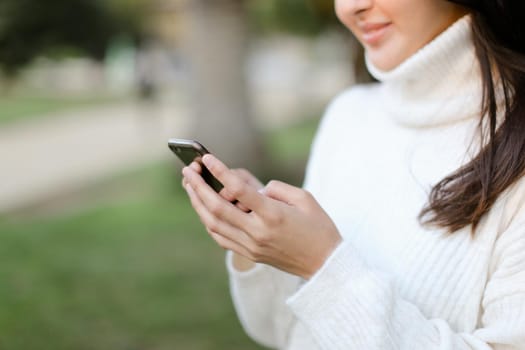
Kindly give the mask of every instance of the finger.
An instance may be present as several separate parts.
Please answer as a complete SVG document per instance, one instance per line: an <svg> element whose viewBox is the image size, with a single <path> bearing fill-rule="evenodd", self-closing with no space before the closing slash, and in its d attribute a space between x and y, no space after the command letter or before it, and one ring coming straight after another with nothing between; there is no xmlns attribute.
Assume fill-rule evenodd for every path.
<svg viewBox="0 0 525 350"><path fill-rule="evenodd" d="M245 206L237 200L236 199L227 189L223 188L219 193L223 198L233 204L238 208L245 212L249 212L251 210Z"/></svg>
<svg viewBox="0 0 525 350"><path fill-rule="evenodd" d="M208 229L208 233L217 244L224 249L233 251L253 261L255 259L250 252L244 246L221 235Z"/></svg>
<svg viewBox="0 0 525 350"><path fill-rule="evenodd" d="M258 190L262 188L263 186L252 174L245 169L231 169L232 172L237 175L243 180L250 186ZM239 203L231 192L227 188L223 188L219 193L222 197L229 201L233 203L239 208L244 211L248 213L249 209L241 203Z"/></svg>
<svg viewBox="0 0 525 350"><path fill-rule="evenodd" d="M232 169L232 171L245 181L248 185L256 189L260 192L260 190L264 187L262 183L254 176L248 171L246 169L240 168L238 169ZM250 209L245 206L241 203L237 201L236 205L238 208L246 212L250 212Z"/></svg>
<svg viewBox="0 0 525 350"><path fill-rule="evenodd" d="M262 193L270 198L280 201L293 206L300 206L305 204L305 200L307 200L310 196L309 192L306 191L301 188L293 186L277 180L271 180L267 185L262 191Z"/></svg>
<svg viewBox="0 0 525 350"><path fill-rule="evenodd" d="M183 174L182 183L183 187L184 187L188 184L188 180L187 179L184 175L184 168L188 167L192 169L196 172L200 174L202 169L200 164L199 163L194 161L182 169L182 176Z"/></svg>
<svg viewBox="0 0 525 350"><path fill-rule="evenodd" d="M251 210L245 206L240 202L236 202L238 203L235 203L235 206L244 212L248 213L252 211Z"/></svg>
<svg viewBox="0 0 525 350"><path fill-rule="evenodd" d="M245 169L241 168L239 169L232 169L232 171L238 175L240 177L248 184L253 187L257 189L264 187L262 183L253 175L248 171Z"/></svg>
<svg viewBox="0 0 525 350"><path fill-rule="evenodd" d="M235 199L235 197L228 191L224 188L218 193L221 195L222 199L223 198L234 205L240 209L245 212L247 212L250 210L247 208Z"/></svg>
<svg viewBox="0 0 525 350"><path fill-rule="evenodd" d="M212 232L218 234L240 246L247 251L244 247L250 245L250 239L245 233L214 216L206 207L192 187L189 183L186 188L191 203L201 221L209 232Z"/></svg>
<svg viewBox="0 0 525 350"><path fill-rule="evenodd" d="M209 186L205 183L201 176L192 169L188 167L183 170L184 174L188 181L188 184L198 197L203 207L215 217L230 224L230 225L245 231L250 227L250 219L247 214L228 201L223 198L218 194Z"/></svg>
<svg viewBox="0 0 525 350"><path fill-rule="evenodd" d="M265 197L262 195L254 188L249 185L241 178L228 168L224 164L211 154L206 154L202 159L203 163L209 170L224 186L230 194L247 208L255 212L263 211L265 206Z"/></svg>
<svg viewBox="0 0 525 350"><path fill-rule="evenodd" d="M193 169L198 173L201 173L202 171L202 169L201 164L195 161L193 161L189 166Z"/></svg>
<svg viewBox="0 0 525 350"><path fill-rule="evenodd" d="M231 192L227 190L227 189L223 187L219 193L224 199L230 202L232 202L236 199Z"/></svg>
<svg viewBox="0 0 525 350"><path fill-rule="evenodd" d="M181 172L182 174L182 181L181 179L182 187L185 188L186 188L186 186L188 183L187 179L184 175L184 168L186 167L184 167Z"/></svg>

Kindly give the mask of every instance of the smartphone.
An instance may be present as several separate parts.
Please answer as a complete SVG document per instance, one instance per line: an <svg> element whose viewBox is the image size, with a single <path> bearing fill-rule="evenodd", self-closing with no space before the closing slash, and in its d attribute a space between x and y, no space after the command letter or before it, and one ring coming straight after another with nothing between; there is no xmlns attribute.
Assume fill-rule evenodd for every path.
<svg viewBox="0 0 525 350"><path fill-rule="evenodd" d="M168 140L168 146L173 153L186 165L190 165L194 161L200 163L201 167L201 175L205 182L217 192L220 192L223 186L209 171L204 165L201 160L203 155L210 153L199 141L173 138Z"/></svg>

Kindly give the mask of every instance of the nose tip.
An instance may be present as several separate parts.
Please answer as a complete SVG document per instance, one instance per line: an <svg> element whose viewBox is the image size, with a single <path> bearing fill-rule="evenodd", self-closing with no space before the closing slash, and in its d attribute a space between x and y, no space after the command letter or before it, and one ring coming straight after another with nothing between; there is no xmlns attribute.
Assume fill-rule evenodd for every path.
<svg viewBox="0 0 525 350"><path fill-rule="evenodd" d="M349 15L358 13L368 9L373 5L373 0L336 0L336 6L337 12L341 15Z"/></svg>

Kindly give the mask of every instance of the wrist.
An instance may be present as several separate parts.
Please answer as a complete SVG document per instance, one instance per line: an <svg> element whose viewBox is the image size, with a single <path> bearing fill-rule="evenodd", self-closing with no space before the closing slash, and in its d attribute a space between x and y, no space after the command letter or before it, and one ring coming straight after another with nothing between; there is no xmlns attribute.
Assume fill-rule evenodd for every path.
<svg viewBox="0 0 525 350"><path fill-rule="evenodd" d="M235 269L240 272L244 272L252 269L256 266L255 262L252 261L243 256L239 255L238 253L232 252L232 264Z"/></svg>
<svg viewBox="0 0 525 350"><path fill-rule="evenodd" d="M311 270L301 276L303 279L308 280L314 276L323 266L329 258L335 251L343 241L341 236L337 234L337 236L334 240L332 245L325 250L324 254L321 255L321 259L318 260L317 264L310 269Z"/></svg>

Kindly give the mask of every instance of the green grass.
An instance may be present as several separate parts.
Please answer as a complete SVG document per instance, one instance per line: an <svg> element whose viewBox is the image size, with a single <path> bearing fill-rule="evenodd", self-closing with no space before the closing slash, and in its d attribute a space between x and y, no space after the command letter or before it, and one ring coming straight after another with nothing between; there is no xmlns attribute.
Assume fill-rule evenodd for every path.
<svg viewBox="0 0 525 350"><path fill-rule="evenodd" d="M238 322L230 300L224 263L224 253L208 236L200 224L180 186L180 176L172 164L159 164L113 179L104 187L110 193L118 187L117 195L91 204L46 216L0 218L0 349L19 350L70 350L126 349L240 350L261 349L245 335ZM311 121L286 130L274 132L269 137L270 153L277 154L280 162L286 163L294 159L304 159L317 122ZM130 188L123 196L121 187Z"/></svg>
<svg viewBox="0 0 525 350"><path fill-rule="evenodd" d="M88 107L116 101L116 97L93 96L77 97L61 97L39 96L8 95L10 96L0 96L0 124L31 118L46 117L50 114L67 110Z"/></svg>
<svg viewBox="0 0 525 350"><path fill-rule="evenodd" d="M179 180L168 167L162 165L131 175L136 186L142 186L142 190L124 200L116 200L63 217L17 220L4 218L0 223L0 325L0 349L8 349L259 349L243 333L235 317L228 293L227 280L223 265L223 251L214 245L199 223L179 185Z"/></svg>

